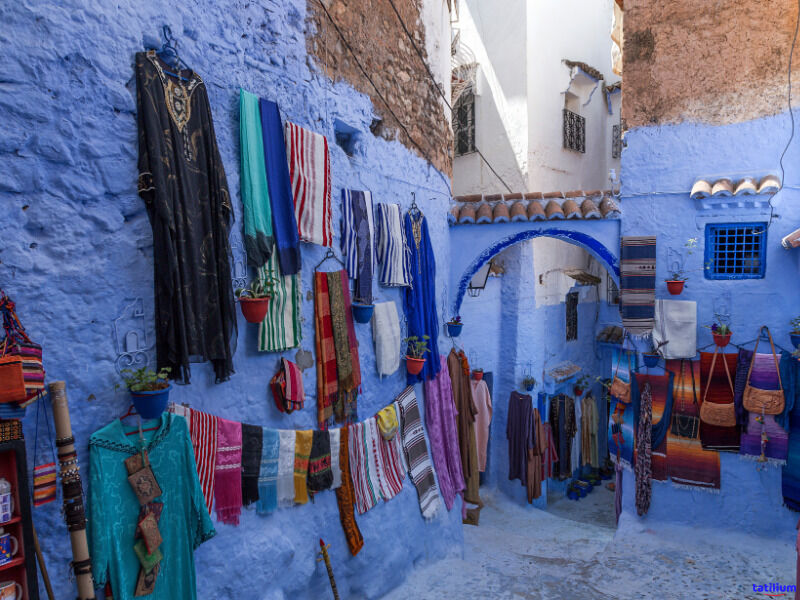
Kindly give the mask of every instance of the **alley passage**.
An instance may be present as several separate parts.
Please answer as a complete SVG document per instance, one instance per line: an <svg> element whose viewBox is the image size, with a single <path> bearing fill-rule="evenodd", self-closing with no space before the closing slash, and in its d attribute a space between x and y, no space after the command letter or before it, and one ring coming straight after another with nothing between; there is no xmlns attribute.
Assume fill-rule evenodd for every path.
<svg viewBox="0 0 800 600"><path fill-rule="evenodd" d="M481 513L479 527L465 527L465 554L463 559L450 558L413 571L404 585L385 596L384 600L403 600L410 598L445 600L484 599L589 600L621 599L630 600L646 598L729 600L768 598L764 594L753 591L753 585L794 584L796 554L792 543L714 530L701 530L672 526L667 533L644 529L634 523L620 523L621 528L628 528L621 540L615 539L613 528L578 521L604 504L599 492L596 496L597 508L584 506L566 499L557 501L547 512L514 504L502 495L486 493L487 506Z"/></svg>

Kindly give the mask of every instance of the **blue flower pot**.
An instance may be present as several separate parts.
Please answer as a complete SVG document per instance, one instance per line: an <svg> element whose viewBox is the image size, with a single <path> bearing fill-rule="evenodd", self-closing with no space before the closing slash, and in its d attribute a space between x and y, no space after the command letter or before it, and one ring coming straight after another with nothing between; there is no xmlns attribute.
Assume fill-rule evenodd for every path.
<svg viewBox="0 0 800 600"><path fill-rule="evenodd" d="M796 348L800 348L800 334L792 333L790 333L790 337L792 345Z"/></svg>
<svg viewBox="0 0 800 600"><path fill-rule="evenodd" d="M151 391L130 391L132 401L136 410L142 419L154 419L160 417L167 406L171 385L166 388L161 390Z"/></svg>
<svg viewBox="0 0 800 600"><path fill-rule="evenodd" d="M461 334L463 327L463 323L447 323L448 337L457 337Z"/></svg>
<svg viewBox="0 0 800 600"><path fill-rule="evenodd" d="M525 387L526 391L530 392L533 391L534 387L534 385L526 385Z"/></svg>
<svg viewBox="0 0 800 600"><path fill-rule="evenodd" d="M660 358L658 354L643 353L643 360L646 367L652 368L657 366Z"/></svg>
<svg viewBox="0 0 800 600"><path fill-rule="evenodd" d="M351 308L354 320L359 323L365 323L369 322L372 316L374 309L374 304L358 304L354 303Z"/></svg>

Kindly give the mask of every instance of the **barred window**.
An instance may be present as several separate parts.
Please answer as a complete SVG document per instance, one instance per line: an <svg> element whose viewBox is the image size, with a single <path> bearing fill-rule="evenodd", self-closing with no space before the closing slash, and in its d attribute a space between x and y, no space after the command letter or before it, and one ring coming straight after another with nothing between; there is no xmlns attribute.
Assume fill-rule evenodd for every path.
<svg viewBox="0 0 800 600"><path fill-rule="evenodd" d="M612 130L612 144L611 155L612 159L619 159L621 155L621 127L618 123L618 125L613 125Z"/></svg>
<svg viewBox="0 0 800 600"><path fill-rule="evenodd" d="M606 280L607 284L606 289L606 300L608 305L619 305L619 289L617 285L611 277L607 276Z"/></svg>
<svg viewBox="0 0 800 600"><path fill-rule="evenodd" d="M578 305L579 295L577 291L575 292L569 292L566 297L566 341L578 340Z"/></svg>
<svg viewBox="0 0 800 600"><path fill-rule="evenodd" d="M715 280L750 279L763 278L765 274L767 223L759 223L710 224L706 226L705 263L705 278Z"/></svg>
<svg viewBox="0 0 800 600"><path fill-rule="evenodd" d="M585 119L586 118L565 108L563 110L563 147L572 150L585 154Z"/></svg>
<svg viewBox="0 0 800 600"><path fill-rule="evenodd" d="M454 135L455 147L455 155L457 156L469 153L475 151L475 100L472 90L465 90L461 94L453 107L452 116L452 123Z"/></svg>

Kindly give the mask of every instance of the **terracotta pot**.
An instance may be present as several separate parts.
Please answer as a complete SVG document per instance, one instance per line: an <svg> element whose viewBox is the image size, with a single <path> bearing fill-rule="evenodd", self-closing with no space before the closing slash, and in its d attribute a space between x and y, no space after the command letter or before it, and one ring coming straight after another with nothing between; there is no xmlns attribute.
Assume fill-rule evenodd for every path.
<svg viewBox="0 0 800 600"><path fill-rule="evenodd" d="M723 347L727 346L730 340L732 333L729 333L725 335L713 334L714 343L719 347Z"/></svg>
<svg viewBox="0 0 800 600"><path fill-rule="evenodd" d="M425 363L426 358L415 358L406 356L406 367L409 374L415 375L419 374L423 368Z"/></svg>
<svg viewBox="0 0 800 600"><path fill-rule="evenodd" d="M483 371L478 371L476 370L472 372L473 378L476 381L481 381L483 377Z"/></svg>
<svg viewBox="0 0 800 600"><path fill-rule="evenodd" d="M671 295L680 295L684 288L685 280L667 280L666 283L668 291Z"/></svg>
<svg viewBox="0 0 800 600"><path fill-rule="evenodd" d="M584 390L583 389L582 387L576 385L575 387L574 385L573 391L575 396L580 396L582 395Z"/></svg>
<svg viewBox="0 0 800 600"><path fill-rule="evenodd" d="M259 323L263 321L266 315L271 297L258 298L240 297L239 300L241 310L247 322L254 323Z"/></svg>

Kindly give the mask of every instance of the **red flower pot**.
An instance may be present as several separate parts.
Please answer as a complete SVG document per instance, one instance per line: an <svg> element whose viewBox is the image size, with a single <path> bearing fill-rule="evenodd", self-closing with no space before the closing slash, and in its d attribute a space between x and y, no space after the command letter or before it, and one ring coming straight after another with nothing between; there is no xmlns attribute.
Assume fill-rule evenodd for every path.
<svg viewBox="0 0 800 600"><path fill-rule="evenodd" d="M247 322L254 323L259 323L263 321L267 313L270 297L258 298L240 297L239 300L241 311Z"/></svg>
<svg viewBox="0 0 800 600"><path fill-rule="evenodd" d="M684 288L685 280L667 280L666 283L668 291L671 295L680 295Z"/></svg>
<svg viewBox="0 0 800 600"><path fill-rule="evenodd" d="M581 396L583 393L583 388L579 386L575 385L573 389L575 397L576 396Z"/></svg>
<svg viewBox="0 0 800 600"><path fill-rule="evenodd" d="M727 346L730 340L732 333L727 334L723 335L716 334L712 334L714 342L718 347L723 347Z"/></svg>
<svg viewBox="0 0 800 600"><path fill-rule="evenodd" d="M483 371L473 371L472 373L474 381L481 381L483 377Z"/></svg>
<svg viewBox="0 0 800 600"><path fill-rule="evenodd" d="M407 370L410 374L415 375L419 374L423 368L426 358L415 358L406 356L406 364Z"/></svg>

